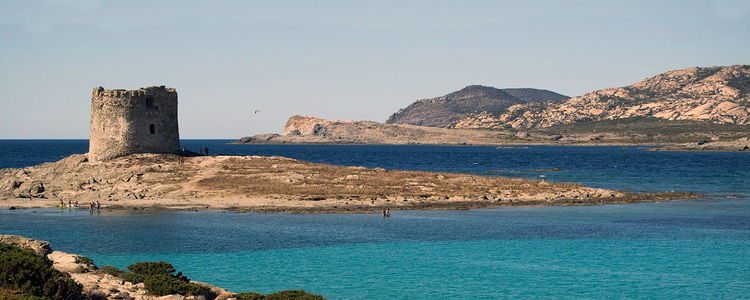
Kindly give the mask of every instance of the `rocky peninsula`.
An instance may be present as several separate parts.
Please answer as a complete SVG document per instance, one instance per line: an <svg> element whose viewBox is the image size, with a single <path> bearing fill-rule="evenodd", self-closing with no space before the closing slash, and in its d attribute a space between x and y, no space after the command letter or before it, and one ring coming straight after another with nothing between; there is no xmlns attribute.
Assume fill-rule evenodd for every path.
<svg viewBox="0 0 750 300"><path fill-rule="evenodd" d="M99 201L105 209L212 210L312 213L372 213L385 209L461 209L525 205L583 205L613 203L626 203L696 198L701 195L677 192L655 193L630 193L571 184L499 177L486 177L463 174L388 170L318 164L281 157L241 156L198 156L186 157L170 154L135 154L103 162L91 162L82 153L58 161L30 167L0 170L0 207L13 208L52 207L77 201L84 203Z"/></svg>
<svg viewBox="0 0 750 300"><path fill-rule="evenodd" d="M750 137L738 138L740 139L722 141L724 140L703 140L698 142L678 144L653 148L652 151L718 151L727 152L746 151L750 152Z"/></svg>
<svg viewBox="0 0 750 300"><path fill-rule="evenodd" d="M386 124L370 121L325 120L321 118L299 115L288 118L283 135L275 134L261 134L249 137L240 138L236 143L260 144L393 144L397 145L412 144L475 145L491 145L504 143L503 135L493 130L466 130L410 125L406 124Z"/></svg>

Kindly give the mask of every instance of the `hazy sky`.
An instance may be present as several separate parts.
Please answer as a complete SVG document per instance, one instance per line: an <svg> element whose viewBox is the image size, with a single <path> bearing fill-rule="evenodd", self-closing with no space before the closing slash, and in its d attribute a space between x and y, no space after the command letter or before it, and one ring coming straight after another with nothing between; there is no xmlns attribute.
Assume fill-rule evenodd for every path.
<svg viewBox="0 0 750 300"><path fill-rule="evenodd" d="M304 114L326 118L383 121L392 113L419 98L437 97L471 84L501 87L531 87L548 89L572 96L607 87L627 85L661 72L693 66L750 64L750 1L297 1L61 1L1 0L0 11L0 138L88 138L92 87L133 89L162 84L178 89L181 138L233 138L267 132L281 132L289 115Z"/></svg>

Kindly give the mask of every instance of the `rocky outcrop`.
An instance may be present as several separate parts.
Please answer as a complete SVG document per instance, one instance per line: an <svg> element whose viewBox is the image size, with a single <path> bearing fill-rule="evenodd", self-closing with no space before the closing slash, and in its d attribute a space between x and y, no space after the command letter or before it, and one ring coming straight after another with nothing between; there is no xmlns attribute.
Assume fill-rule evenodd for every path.
<svg viewBox="0 0 750 300"><path fill-rule="evenodd" d="M739 152L745 151L750 152L750 136L733 140L703 140L696 142L665 146L654 148L650 150L657 151L716 151Z"/></svg>
<svg viewBox="0 0 750 300"><path fill-rule="evenodd" d="M295 115L290 118L286 124L283 135L271 134L262 134L238 139L235 143L258 143L262 144L275 143L323 143L346 144L483 144L499 144L504 142L504 136L499 135L497 131L483 130L461 130L401 124L385 124L369 121L352 121L330 120L307 116Z"/></svg>
<svg viewBox="0 0 750 300"><path fill-rule="evenodd" d="M502 89L478 85L472 85L441 97L419 100L393 114L387 119L386 124L405 124L435 127L446 127L470 114L485 111L495 111L502 110L512 105L533 102L557 101L570 98L560 94L546 90L526 88Z"/></svg>
<svg viewBox="0 0 750 300"><path fill-rule="evenodd" d="M709 121L715 123L746 125L750 124L750 65L736 65L725 67L695 67L663 73L626 87L610 88L596 91L564 101L541 103L531 103L514 105L499 113L479 112L456 122L454 128L512 128L516 129L531 128L545 128L557 125L579 122L652 117L671 120Z"/></svg>
<svg viewBox="0 0 750 300"><path fill-rule="evenodd" d="M31 250L35 253L40 256L46 256L52 252L48 242L44 241L27 238L22 236L14 235L0 235L0 243L9 244L23 249L27 249Z"/></svg>
<svg viewBox="0 0 750 300"><path fill-rule="evenodd" d="M298 115L296 115L289 118L285 126L284 134L285 136L304 135L310 135L325 136L326 132L326 126L332 124L332 122L324 119L313 117ZM353 121L338 121L338 123L353 123Z"/></svg>

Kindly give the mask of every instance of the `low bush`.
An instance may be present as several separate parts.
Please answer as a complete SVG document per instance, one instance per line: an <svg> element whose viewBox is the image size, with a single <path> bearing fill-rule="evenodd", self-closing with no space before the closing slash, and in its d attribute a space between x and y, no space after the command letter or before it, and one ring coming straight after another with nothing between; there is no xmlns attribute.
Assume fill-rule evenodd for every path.
<svg viewBox="0 0 750 300"><path fill-rule="evenodd" d="M39 297L47 299L64 300L82 299L86 298L82 293L82 286L74 281L67 273L63 273L58 271L52 267L53 264L51 260L37 255L31 250L25 250L8 244L0 243L0 285L3 289L3 293L11 293L18 296L22 299L35 299L35 297Z"/></svg>
<svg viewBox="0 0 750 300"><path fill-rule="evenodd" d="M113 266L106 265L100 268L99 271L100 272L114 276L135 284L145 282L146 276L141 274L137 274L132 272L125 271Z"/></svg>
<svg viewBox="0 0 750 300"><path fill-rule="evenodd" d="M263 294L251 292L243 292L245 293L241 293L237 294L237 297L242 300L263 300L265 296Z"/></svg>
<svg viewBox="0 0 750 300"><path fill-rule="evenodd" d="M172 294L191 295L207 295L210 293L210 289L205 286L192 283L182 279L167 275L154 275L147 277L145 281L144 280L145 287L149 292L155 295L160 296Z"/></svg>
<svg viewBox="0 0 750 300"><path fill-rule="evenodd" d="M99 268L99 272L106 274L112 275L113 276L122 278L122 275L126 272L116 267L108 265L106 265Z"/></svg>
<svg viewBox="0 0 750 300"><path fill-rule="evenodd" d="M87 265L94 265L93 259L83 256L78 255L78 256L75 257L75 263L81 263Z"/></svg>
<svg viewBox="0 0 750 300"><path fill-rule="evenodd" d="M138 262L126 267L130 271L125 271L113 266L104 266L99 269L100 272L114 276L133 283L144 283L146 289L151 293L158 296L173 294L190 295L200 295L209 296L211 292L208 287L190 282L189 278L184 276L179 271L176 275L174 266L166 262L161 261L159 262Z"/></svg>
<svg viewBox="0 0 750 300"><path fill-rule="evenodd" d="M157 262L138 262L127 266L128 270L134 273L148 276L155 275L172 275L176 271L174 267L169 263L162 261Z"/></svg>
<svg viewBox="0 0 750 300"><path fill-rule="evenodd" d="M325 300L325 298L320 295L313 294L302 290L285 290L266 295L263 299L266 300Z"/></svg>

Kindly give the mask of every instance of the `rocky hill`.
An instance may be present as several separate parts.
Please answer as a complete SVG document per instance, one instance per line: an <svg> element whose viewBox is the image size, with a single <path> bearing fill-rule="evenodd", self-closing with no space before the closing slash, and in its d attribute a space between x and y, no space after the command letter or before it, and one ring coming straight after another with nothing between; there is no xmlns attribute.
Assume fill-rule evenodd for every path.
<svg viewBox="0 0 750 300"><path fill-rule="evenodd" d="M486 111L496 111L505 109L513 105L534 102L556 101L568 99L569 97L547 90L524 88L500 89L478 85L472 85L441 97L419 100L391 115L385 124L405 124L435 127L445 127L471 114Z"/></svg>
<svg viewBox="0 0 750 300"><path fill-rule="evenodd" d="M473 114L456 122L454 128L489 128L494 129L505 128L522 129L545 128L565 124L621 119L658 118L668 120L680 120L699 121L722 124L750 125L750 65L736 65L730 66L696 67L666 72L625 87L609 88L588 93L582 96L555 102L517 104L497 113L486 111Z"/></svg>

